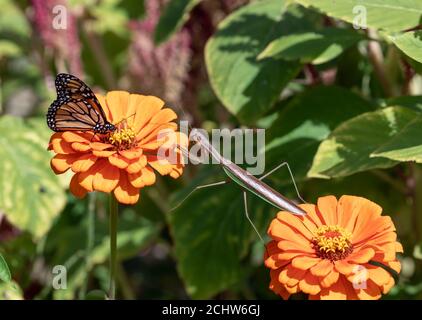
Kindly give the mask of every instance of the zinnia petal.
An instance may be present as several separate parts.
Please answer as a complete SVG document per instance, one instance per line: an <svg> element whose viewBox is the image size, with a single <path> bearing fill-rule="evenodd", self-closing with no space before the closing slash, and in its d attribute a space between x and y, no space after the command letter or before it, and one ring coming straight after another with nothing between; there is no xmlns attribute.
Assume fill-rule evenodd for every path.
<svg viewBox="0 0 422 320"><path fill-rule="evenodd" d="M147 156L147 160L149 165L162 175L166 175L170 173L173 169L173 167L174 165L168 163L166 160L162 159L158 159L157 156Z"/></svg>
<svg viewBox="0 0 422 320"><path fill-rule="evenodd" d="M66 142L71 143L77 142L84 143L89 142L93 135L93 133L87 133L89 132L83 133L71 131L66 131L62 133L62 137Z"/></svg>
<svg viewBox="0 0 422 320"><path fill-rule="evenodd" d="M71 145L72 149L77 152L87 152L92 149L91 148L89 144L85 143L77 142L73 142Z"/></svg>
<svg viewBox="0 0 422 320"><path fill-rule="evenodd" d="M116 198L120 203L127 204L134 204L138 201L139 197L139 189L134 187L129 181L126 171L121 170L120 180L117 186L114 190L114 194Z"/></svg>
<svg viewBox="0 0 422 320"><path fill-rule="evenodd" d="M104 112L106 115L107 120L111 123L113 123L113 117L108 105L106 101L106 97L100 94L96 93L96 96L102 107Z"/></svg>
<svg viewBox="0 0 422 320"><path fill-rule="evenodd" d="M331 286L338 281L340 275L337 271L333 270L330 273L321 280L321 285L323 288L327 288Z"/></svg>
<svg viewBox="0 0 422 320"><path fill-rule="evenodd" d="M93 155L95 155L97 157L101 157L106 158L110 157L116 153L117 152L113 150L107 151L101 151L93 150Z"/></svg>
<svg viewBox="0 0 422 320"><path fill-rule="evenodd" d="M379 287L372 281L368 280L364 286L366 287L362 289L355 289L358 297L363 300L372 300L379 299L381 296L381 291Z"/></svg>
<svg viewBox="0 0 422 320"><path fill-rule="evenodd" d="M93 180L93 189L99 191L108 193L112 191L117 185L119 183L120 171L117 167L108 164L103 161L104 163L101 168L98 169L95 174Z"/></svg>
<svg viewBox="0 0 422 320"><path fill-rule="evenodd" d="M389 283L392 277L390 273L380 267L367 264L365 266L369 274L368 276L376 285L380 286L380 287Z"/></svg>
<svg viewBox="0 0 422 320"><path fill-rule="evenodd" d="M119 150L119 154L126 158L127 159L131 160L139 158L142 154L142 149L137 149L135 150Z"/></svg>
<svg viewBox="0 0 422 320"><path fill-rule="evenodd" d="M72 167L72 171L76 173L78 172L82 172L86 171L94 165L97 159L97 157L93 155L88 153L88 154L81 155L77 160L73 162Z"/></svg>
<svg viewBox="0 0 422 320"><path fill-rule="evenodd" d="M347 260L349 263L353 263L360 264L367 263L370 259L374 257L375 253L375 251L371 248L365 248L352 253L348 258L347 256Z"/></svg>
<svg viewBox="0 0 422 320"><path fill-rule="evenodd" d="M332 262L328 260L325 259L321 260L315 265L310 268L311 273L316 276L323 277L327 276L328 274L332 272L333 268L333 262Z"/></svg>
<svg viewBox="0 0 422 320"><path fill-rule="evenodd" d="M325 196L327 197L322 197L318 199L317 206L318 210L320 211L326 225L337 225L338 220L337 215L337 199L333 196Z"/></svg>
<svg viewBox="0 0 422 320"><path fill-rule="evenodd" d="M124 157L117 153L116 153L109 157L108 158L108 159L111 165L115 166L120 169L125 169L129 166L130 162L127 158Z"/></svg>
<svg viewBox="0 0 422 320"><path fill-rule="evenodd" d="M268 233L273 239L278 240L287 240L292 241L303 244L305 247L309 242L310 238L306 238L300 233L296 231L292 230L292 228L287 225L283 223L278 219L274 219L270 225L269 230L268 228ZM300 229L304 229L303 225Z"/></svg>
<svg viewBox="0 0 422 320"><path fill-rule="evenodd" d="M314 236L312 232L316 229L316 226L311 223L312 224L309 224L309 220L305 217L303 218L293 215L288 212L284 211L277 213L277 217L278 221L282 221L292 229L299 233L304 237L309 240L311 240Z"/></svg>
<svg viewBox="0 0 422 320"><path fill-rule="evenodd" d="M156 97L152 96L146 96L132 95L129 102L130 103L129 108L129 113L133 113L134 108L136 113L133 120L133 128L136 133L140 133L139 132L151 119L155 114L159 112L164 105L164 102L160 99Z"/></svg>
<svg viewBox="0 0 422 320"><path fill-rule="evenodd" d="M78 181L78 176L76 173L72 178L69 185L70 190L74 196L78 198L82 198L86 196L87 190L85 189L81 186L80 185Z"/></svg>
<svg viewBox="0 0 422 320"><path fill-rule="evenodd" d="M137 173L141 171L147 164L148 163L147 158L147 157L143 155L136 159L132 160L126 169L128 173Z"/></svg>
<svg viewBox="0 0 422 320"><path fill-rule="evenodd" d="M110 113L111 113L112 123L116 124L128 117L127 113L128 109L129 93L125 91L111 91L107 93L105 100Z"/></svg>
<svg viewBox="0 0 422 320"><path fill-rule="evenodd" d="M75 152L75 151L71 146L70 144L65 141L61 139L53 139L51 143L52 144L52 148L56 153L63 154L71 154Z"/></svg>
<svg viewBox="0 0 422 320"><path fill-rule="evenodd" d="M317 277L313 275L309 272L307 272L304 278L299 281L299 287L302 291L311 295L313 295L318 294L321 290L318 277Z"/></svg>
<svg viewBox="0 0 422 320"><path fill-rule="evenodd" d="M269 288L277 294L281 296L282 298L286 300L288 299L290 295L283 285L280 284L278 280L280 272L280 270L271 270L270 273L271 281L269 287Z"/></svg>
<svg viewBox="0 0 422 320"><path fill-rule="evenodd" d="M288 285L292 287L298 284L300 280L304 277L307 271L302 270L295 268L290 264L289 264L280 272L278 280L283 284Z"/></svg>
<svg viewBox="0 0 422 320"><path fill-rule="evenodd" d="M147 185L151 185L155 183L156 177L154 172L151 168L147 167L146 167L140 170L140 172L133 174L129 174L128 177L130 182L135 188L139 188L143 187Z"/></svg>
<svg viewBox="0 0 422 320"><path fill-rule="evenodd" d="M52 158L50 163L51 167L56 174L60 174L66 172L78 158L78 154L57 154Z"/></svg>
<svg viewBox="0 0 422 320"><path fill-rule="evenodd" d="M297 257L292 260L292 266L301 270L307 270L314 266L318 264L321 260L320 258L304 256L300 256L302 257Z"/></svg>

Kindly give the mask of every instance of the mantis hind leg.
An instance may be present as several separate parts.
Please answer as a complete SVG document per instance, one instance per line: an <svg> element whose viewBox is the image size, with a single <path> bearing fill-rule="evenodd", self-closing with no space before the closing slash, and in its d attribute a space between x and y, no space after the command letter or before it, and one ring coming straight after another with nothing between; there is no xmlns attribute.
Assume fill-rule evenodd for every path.
<svg viewBox="0 0 422 320"><path fill-rule="evenodd" d="M264 179L276 171L285 166L286 166L289 172L291 180L293 184L298 197L302 202L303 203L307 203L302 197L300 194L296 183L291 169L290 168L289 164L287 162L283 162L259 178L259 180L263 180Z"/></svg>
<svg viewBox="0 0 422 320"><path fill-rule="evenodd" d="M221 181L204 185L201 185L196 187L186 196L174 207L170 210L173 211L179 207L196 191L200 189L201 189L214 186L221 185L228 183L227 179L223 181Z"/></svg>
<svg viewBox="0 0 422 320"><path fill-rule="evenodd" d="M251 219L249 215L247 203L247 194L244 190L243 192L244 203L244 207L245 211L244 212L247 219L253 228L255 232L258 236L260 240L263 244L266 250L266 251L268 255L268 252L266 244L263 238L259 232L255 225Z"/></svg>
<svg viewBox="0 0 422 320"><path fill-rule="evenodd" d="M243 195L244 201L245 215L247 219L252 226L254 230L264 245L265 245L265 242L263 238L260 234L258 230L255 225L251 219L249 215L247 204L247 195L245 191L244 190Z"/></svg>

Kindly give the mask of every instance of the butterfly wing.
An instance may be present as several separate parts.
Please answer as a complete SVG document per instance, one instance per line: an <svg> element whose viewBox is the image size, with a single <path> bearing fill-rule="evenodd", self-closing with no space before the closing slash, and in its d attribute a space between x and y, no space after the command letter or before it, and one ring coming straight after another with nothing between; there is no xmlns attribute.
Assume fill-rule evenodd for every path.
<svg viewBox="0 0 422 320"><path fill-rule="evenodd" d="M98 114L90 103L84 100L78 101L71 98L65 100L58 98L51 105L47 114L47 122L50 128L55 131L60 131L95 130L96 126L103 126L106 124L105 119Z"/></svg>
<svg viewBox="0 0 422 320"><path fill-rule="evenodd" d="M47 114L47 123L50 128L55 131L84 131L88 130L99 131L98 128L103 128L108 122L104 111L91 89L81 80L74 76L62 73L57 76L55 81L57 93L57 99L51 105Z"/></svg>

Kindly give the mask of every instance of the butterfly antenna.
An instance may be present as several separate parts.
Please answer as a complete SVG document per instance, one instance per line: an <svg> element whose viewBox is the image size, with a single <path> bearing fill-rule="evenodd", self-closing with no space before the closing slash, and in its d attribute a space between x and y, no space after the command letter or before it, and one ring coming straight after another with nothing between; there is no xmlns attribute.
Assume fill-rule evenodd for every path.
<svg viewBox="0 0 422 320"><path fill-rule="evenodd" d="M115 124L116 126L130 118L132 117L137 113L133 113L133 114L121 120Z"/></svg>

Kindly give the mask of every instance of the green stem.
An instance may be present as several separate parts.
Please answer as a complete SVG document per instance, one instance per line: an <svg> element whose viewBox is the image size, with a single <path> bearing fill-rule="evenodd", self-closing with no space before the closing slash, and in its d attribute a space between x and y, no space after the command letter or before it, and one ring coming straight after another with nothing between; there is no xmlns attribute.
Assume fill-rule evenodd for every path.
<svg viewBox="0 0 422 320"><path fill-rule="evenodd" d="M115 297L115 293L116 289L115 282L117 267L117 230L118 208L118 204L113 194L110 194L110 208L109 206L110 213L109 222L110 244L110 280L109 299L114 301Z"/></svg>

